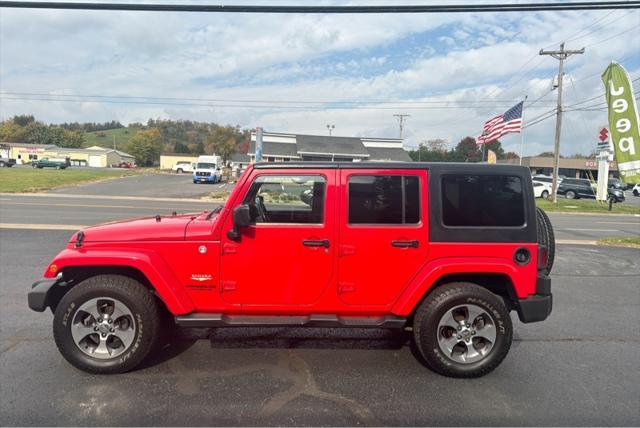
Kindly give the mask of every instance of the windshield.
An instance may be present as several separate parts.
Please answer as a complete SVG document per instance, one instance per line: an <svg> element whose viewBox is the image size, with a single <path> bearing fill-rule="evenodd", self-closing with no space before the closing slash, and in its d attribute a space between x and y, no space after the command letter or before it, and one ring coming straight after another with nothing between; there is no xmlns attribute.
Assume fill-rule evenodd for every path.
<svg viewBox="0 0 640 428"><path fill-rule="evenodd" d="M216 167L216 165L212 163L198 163L197 166L198 169L215 169Z"/></svg>

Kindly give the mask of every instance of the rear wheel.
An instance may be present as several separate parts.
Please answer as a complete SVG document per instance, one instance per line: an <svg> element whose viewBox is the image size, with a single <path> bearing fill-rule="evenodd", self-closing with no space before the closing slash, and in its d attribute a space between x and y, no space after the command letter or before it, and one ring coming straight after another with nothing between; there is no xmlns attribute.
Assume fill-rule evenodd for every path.
<svg viewBox="0 0 640 428"><path fill-rule="evenodd" d="M547 199L549 195L549 192L545 190L544 190L541 195L541 196L543 199Z"/></svg>
<svg viewBox="0 0 640 428"><path fill-rule="evenodd" d="M0 161L0 168L2 168L6 166L4 161Z"/></svg>
<svg viewBox="0 0 640 428"><path fill-rule="evenodd" d="M178 168L176 172L179 174L182 174L184 172L183 169L179 168Z"/></svg>
<svg viewBox="0 0 640 428"><path fill-rule="evenodd" d="M639 196L640 194L640 192L637 190L633 190L634 197L635 196Z"/></svg>
<svg viewBox="0 0 640 428"><path fill-rule="evenodd" d="M61 300L55 311L53 326L55 342L64 358L74 366L87 372L100 374L121 373L131 370L143 360L153 348L160 331L160 312L153 294L140 283L128 277L117 275L100 275L88 279L73 287Z"/></svg>
<svg viewBox="0 0 640 428"><path fill-rule="evenodd" d="M566 198L569 199L576 199L577 195L574 191L570 190L568 190L565 194Z"/></svg>
<svg viewBox="0 0 640 428"><path fill-rule="evenodd" d="M500 297L477 285L470 283L452 283L437 288L422 302L415 313L413 329L415 344L430 367L439 374L451 377L469 378L482 376L494 370L506 356L510 348L512 340L512 326L508 310Z"/></svg>

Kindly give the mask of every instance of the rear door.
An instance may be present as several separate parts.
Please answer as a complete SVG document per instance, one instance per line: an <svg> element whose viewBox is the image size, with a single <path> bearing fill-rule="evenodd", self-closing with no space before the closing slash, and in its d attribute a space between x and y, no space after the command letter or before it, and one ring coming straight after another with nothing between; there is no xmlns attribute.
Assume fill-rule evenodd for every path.
<svg viewBox="0 0 640 428"><path fill-rule="evenodd" d="M340 171L340 192L338 286L339 297L345 304L354 305L385 306L392 303L425 262L428 251L427 174L426 170L344 169Z"/></svg>

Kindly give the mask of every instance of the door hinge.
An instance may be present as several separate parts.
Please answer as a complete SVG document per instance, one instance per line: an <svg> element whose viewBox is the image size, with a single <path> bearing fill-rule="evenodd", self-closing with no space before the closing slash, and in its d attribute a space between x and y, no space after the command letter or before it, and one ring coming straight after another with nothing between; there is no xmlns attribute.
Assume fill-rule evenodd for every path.
<svg viewBox="0 0 640 428"><path fill-rule="evenodd" d="M340 257L349 256L354 255L356 252L356 247L352 245L341 245L340 248Z"/></svg>
<svg viewBox="0 0 640 428"><path fill-rule="evenodd" d="M224 294L224 292L229 292L236 291L237 287L237 285L235 281L222 281L221 286L221 290Z"/></svg>
<svg viewBox="0 0 640 428"><path fill-rule="evenodd" d="M224 243L222 249L222 254L233 254L237 252L238 246L234 244Z"/></svg>
<svg viewBox="0 0 640 428"><path fill-rule="evenodd" d="M356 287L354 283L340 282L338 284L338 294L342 294L356 291Z"/></svg>

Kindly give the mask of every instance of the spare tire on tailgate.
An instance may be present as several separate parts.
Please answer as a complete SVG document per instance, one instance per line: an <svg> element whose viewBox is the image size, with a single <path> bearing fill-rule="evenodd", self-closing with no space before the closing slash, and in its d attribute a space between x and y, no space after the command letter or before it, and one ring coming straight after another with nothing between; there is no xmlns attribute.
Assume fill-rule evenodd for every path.
<svg viewBox="0 0 640 428"><path fill-rule="evenodd" d="M554 262L555 252L555 238L553 228L550 220L547 214L542 209L537 207L536 209L537 231L537 241L539 246L545 246L548 250L548 255L547 260L541 270L546 274L550 273Z"/></svg>

